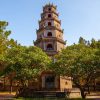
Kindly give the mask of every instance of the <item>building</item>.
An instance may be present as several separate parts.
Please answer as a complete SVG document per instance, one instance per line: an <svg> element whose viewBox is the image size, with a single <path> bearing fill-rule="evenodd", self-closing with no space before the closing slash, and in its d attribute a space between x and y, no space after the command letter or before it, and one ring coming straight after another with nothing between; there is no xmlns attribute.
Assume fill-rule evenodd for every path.
<svg viewBox="0 0 100 100"><path fill-rule="evenodd" d="M36 31L37 35L37 39L34 43L35 46L40 47L43 51L47 53L47 55L51 57L54 61L54 58L53 58L55 54L59 53L60 50L64 48L66 43L63 39L63 30L61 28L61 21L58 19L59 15L56 10L57 10L57 6L56 6L52 4L48 4L43 7L43 13L41 13L41 20L39 22L39 29ZM67 77L58 76L54 74L56 73L52 72L48 71L49 72L43 72L41 75L39 83L40 83L38 87L41 90L57 90L64 91L64 89L68 89L73 87L72 86L71 78L66 76Z"/></svg>

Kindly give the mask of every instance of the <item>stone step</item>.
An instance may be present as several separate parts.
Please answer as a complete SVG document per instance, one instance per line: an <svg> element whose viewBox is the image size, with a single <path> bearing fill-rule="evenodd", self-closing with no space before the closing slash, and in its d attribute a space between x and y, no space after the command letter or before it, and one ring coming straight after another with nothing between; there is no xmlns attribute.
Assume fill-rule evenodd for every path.
<svg viewBox="0 0 100 100"><path fill-rule="evenodd" d="M56 92L44 92L45 97L56 97Z"/></svg>
<svg viewBox="0 0 100 100"><path fill-rule="evenodd" d="M56 95L52 95L49 94L45 95L45 97L56 97Z"/></svg>

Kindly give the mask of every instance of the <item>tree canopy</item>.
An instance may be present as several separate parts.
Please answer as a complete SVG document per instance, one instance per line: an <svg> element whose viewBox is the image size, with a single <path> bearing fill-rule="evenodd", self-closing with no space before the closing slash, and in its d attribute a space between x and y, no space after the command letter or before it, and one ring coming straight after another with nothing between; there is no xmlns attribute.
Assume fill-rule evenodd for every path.
<svg viewBox="0 0 100 100"><path fill-rule="evenodd" d="M7 54L6 56L7 62L7 66L3 72L3 74L12 75L11 73L15 73L15 77L13 74L14 77L12 78L15 79L21 82L21 84L26 86L26 82L31 79L35 79L42 71L47 70L47 66L48 66L50 62L50 58L39 48L34 46L35 47L31 46L29 47L21 46L16 46L14 47L9 49Z"/></svg>
<svg viewBox="0 0 100 100"><path fill-rule="evenodd" d="M8 27L8 22L2 21L0 21L0 70L3 70L5 67L6 62L5 64L6 60L6 58L5 57L7 53L8 48L9 48L15 44L16 44L13 39L8 39L8 38L11 33L11 31L6 30L7 25Z"/></svg>
<svg viewBox="0 0 100 100"><path fill-rule="evenodd" d="M6 31L6 27L8 24L7 22L1 21L0 24L0 65L1 63L3 67L3 71L2 69L0 73L1 77L2 75L4 76L8 76L10 80L16 79L16 80L20 81L21 85L26 85L26 82L31 79L33 79L34 80L42 71L47 70L48 66L51 60L46 54L46 53L41 50L40 48L33 46L25 47L27 46L22 46L18 44L12 39L8 39L8 35L9 36L11 32L10 31ZM1 68L1 64L0 66Z"/></svg>
<svg viewBox="0 0 100 100"><path fill-rule="evenodd" d="M64 49L57 55L55 57L57 60L53 65L52 67L55 72L59 75L66 76L71 76L72 78L73 83L81 90L81 94L84 99L85 97L85 96L84 92L86 87L92 79L97 72L97 70L100 70L100 48L94 48L90 46L92 45L88 45L82 42L78 43L80 44L76 44L69 46L68 46ZM97 44L98 46L98 43Z"/></svg>

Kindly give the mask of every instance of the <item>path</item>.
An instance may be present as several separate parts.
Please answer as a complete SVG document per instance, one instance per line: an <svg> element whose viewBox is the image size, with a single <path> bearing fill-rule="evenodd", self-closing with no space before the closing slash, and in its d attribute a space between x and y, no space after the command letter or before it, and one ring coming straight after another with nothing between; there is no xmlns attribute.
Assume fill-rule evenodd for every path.
<svg viewBox="0 0 100 100"><path fill-rule="evenodd" d="M11 93L5 92L0 92L0 100L10 100L14 98L15 94L16 93L9 94Z"/></svg>

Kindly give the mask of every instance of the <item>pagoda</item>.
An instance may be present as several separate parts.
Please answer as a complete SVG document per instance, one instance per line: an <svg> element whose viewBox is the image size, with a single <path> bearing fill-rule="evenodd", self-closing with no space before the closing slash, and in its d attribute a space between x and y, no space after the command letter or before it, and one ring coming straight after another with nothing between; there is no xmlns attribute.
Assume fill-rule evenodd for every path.
<svg viewBox="0 0 100 100"><path fill-rule="evenodd" d="M62 49L64 48L66 43L63 39L63 30L61 28L61 22L58 17L59 17L59 14L57 12L57 6L56 6L52 4L48 4L43 7L43 12L41 14L41 20L39 22L39 28L36 32L37 34L37 38L35 42L34 41L34 45L40 48L50 57L54 59L54 55L58 54L61 50ZM68 89L73 87L72 86L71 78L70 78L66 76L62 77L63 76L57 76L54 72L48 71L46 72L42 72L40 78L39 82L38 83L40 84L36 84L39 86L37 86L39 90L53 90L64 91L64 89Z"/></svg>
<svg viewBox="0 0 100 100"><path fill-rule="evenodd" d="M65 42L63 39L63 30L61 28L61 20L58 19L59 15L56 10L57 10L57 6L55 6L52 4L47 4L49 5L45 5L43 8L43 13L41 13L41 20L39 22L39 28L36 33L37 33L37 39L34 44L35 44L35 46L39 47L44 50L47 54L47 55L52 57L56 54L62 49L63 49L66 43Z"/></svg>

